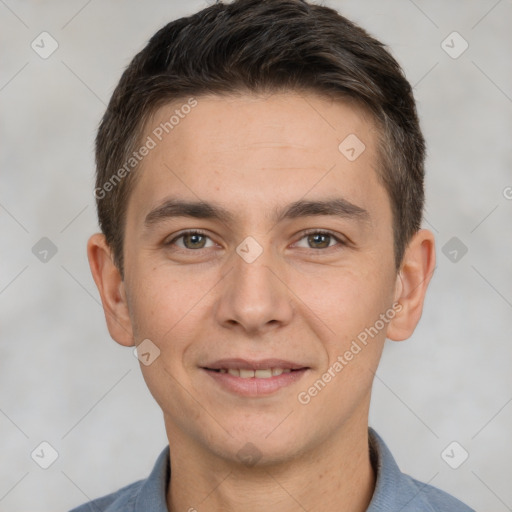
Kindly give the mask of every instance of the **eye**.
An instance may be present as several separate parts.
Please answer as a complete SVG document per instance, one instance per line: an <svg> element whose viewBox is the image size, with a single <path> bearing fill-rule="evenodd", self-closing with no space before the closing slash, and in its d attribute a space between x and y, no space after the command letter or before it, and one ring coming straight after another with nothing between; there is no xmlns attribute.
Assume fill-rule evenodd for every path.
<svg viewBox="0 0 512 512"><path fill-rule="evenodd" d="M347 244L344 241L332 233L328 231L322 230L311 230L303 234L301 240L306 239L306 243L309 245L305 248L320 249L324 249L332 247L336 245L330 243L335 241L342 246Z"/></svg>
<svg viewBox="0 0 512 512"><path fill-rule="evenodd" d="M191 230L182 232L170 240L164 243L165 247L175 245L180 249L185 250L195 250L208 248L214 245L209 236L199 230ZM321 230L311 230L304 233L299 241L306 240L307 246L302 248L318 250L321 249L327 249L337 245L344 246L346 242L329 231ZM209 239L211 243L208 247L206 244ZM182 244L176 243L182 239ZM297 241L296 246L301 247Z"/></svg>
<svg viewBox="0 0 512 512"><path fill-rule="evenodd" d="M169 241L164 243L167 246L172 245L176 245L181 249L190 249L190 250L207 248L205 244L209 237L204 233L200 231L196 230L192 230L183 232ZM183 239L183 246L176 243L179 239Z"/></svg>

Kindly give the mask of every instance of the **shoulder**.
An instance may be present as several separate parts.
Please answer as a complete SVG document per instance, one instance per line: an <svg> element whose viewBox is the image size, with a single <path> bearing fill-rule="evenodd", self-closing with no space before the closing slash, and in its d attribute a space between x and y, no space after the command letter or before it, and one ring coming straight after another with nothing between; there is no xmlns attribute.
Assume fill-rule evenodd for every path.
<svg viewBox="0 0 512 512"><path fill-rule="evenodd" d="M69 512L127 512L134 510L135 500L145 480L140 480L138 481L123 487L112 493L88 502L73 509Z"/></svg>
<svg viewBox="0 0 512 512"><path fill-rule="evenodd" d="M134 512L137 510L143 510L146 512L166 512L166 494L170 477L169 445L165 447L158 457L148 478L140 480L121 488L115 492L93 500L87 503L73 509L69 512Z"/></svg>
<svg viewBox="0 0 512 512"><path fill-rule="evenodd" d="M384 510L399 510L403 512L443 512L447 510L451 512L475 512L475 511L451 495L431 485L419 481L406 474L401 472L389 449L383 440L373 429L369 428L370 455L376 475L376 482L374 494L367 512L380 512Z"/></svg>
<svg viewBox="0 0 512 512"><path fill-rule="evenodd" d="M409 482L410 487L415 489L416 493L415 497L411 500L411 511L415 510L419 510L431 512L443 512L447 510L451 512L475 512L474 510L451 495L431 485L419 481L403 473L401 477ZM428 506L430 508L423 508Z"/></svg>

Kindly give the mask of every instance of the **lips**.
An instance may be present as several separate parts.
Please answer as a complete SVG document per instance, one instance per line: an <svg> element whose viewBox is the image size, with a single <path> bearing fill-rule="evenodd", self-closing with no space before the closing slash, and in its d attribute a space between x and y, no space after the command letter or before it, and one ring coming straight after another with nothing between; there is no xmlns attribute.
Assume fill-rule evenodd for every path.
<svg viewBox="0 0 512 512"><path fill-rule="evenodd" d="M276 368L260 369L254 370L250 369L236 368L228 368L230 369L220 368L222 369L212 371L217 371L220 373L227 373L233 376L244 378L270 378L274 376L278 376L284 373L288 373L292 371L291 369Z"/></svg>
<svg viewBox="0 0 512 512"><path fill-rule="evenodd" d="M244 378L258 377L263 378L268 378L274 375L278 375L292 371L307 369L308 367L299 363L280 359L250 360L235 358L237 359L226 359L218 360L203 366L204 369L216 371L223 373L227 373ZM270 375L267 373L270 371Z"/></svg>
<svg viewBox="0 0 512 512"><path fill-rule="evenodd" d="M300 363L279 359L252 360L242 359L221 359L201 367L211 377L226 390L243 396L254 397L272 394L283 388L288 386L301 379L310 368Z"/></svg>

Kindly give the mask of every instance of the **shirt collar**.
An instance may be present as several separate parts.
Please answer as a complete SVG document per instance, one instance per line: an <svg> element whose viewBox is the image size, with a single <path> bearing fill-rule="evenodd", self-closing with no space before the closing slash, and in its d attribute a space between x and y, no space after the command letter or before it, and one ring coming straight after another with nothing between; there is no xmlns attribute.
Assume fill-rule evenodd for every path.
<svg viewBox="0 0 512 512"><path fill-rule="evenodd" d="M141 487L136 499L134 510L143 510L149 512L168 512L166 501L167 490L170 476L170 458L169 445L159 455L152 471Z"/></svg>
<svg viewBox="0 0 512 512"><path fill-rule="evenodd" d="M370 503L366 512L394 512L398 510L405 512L411 510L420 510L423 512L430 512L432 508L422 495L421 491L411 478L401 472L390 451L380 436L370 426L368 430L369 435L370 455L371 460L376 476L376 482L374 492Z"/></svg>

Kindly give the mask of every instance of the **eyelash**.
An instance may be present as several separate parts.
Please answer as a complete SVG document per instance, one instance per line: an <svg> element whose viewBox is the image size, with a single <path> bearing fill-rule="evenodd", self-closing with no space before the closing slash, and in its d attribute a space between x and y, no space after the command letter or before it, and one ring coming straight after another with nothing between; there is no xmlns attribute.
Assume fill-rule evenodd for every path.
<svg viewBox="0 0 512 512"><path fill-rule="evenodd" d="M316 229L310 229L303 232L301 236L298 241L299 241L308 236L314 234L326 235L329 236L338 242L338 246L344 246L348 245L346 241L343 240L337 236L332 232L328 230ZM187 235L199 235L211 239L208 234L200 230L194 229L182 232L168 242L163 243L165 246L169 246L173 245L176 241L182 238ZM185 252L197 252L204 248L196 249L197 250L178 247L178 250ZM330 246L322 249L309 248L310 252L311 251L317 252L323 250L332 249L337 246Z"/></svg>

